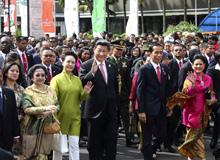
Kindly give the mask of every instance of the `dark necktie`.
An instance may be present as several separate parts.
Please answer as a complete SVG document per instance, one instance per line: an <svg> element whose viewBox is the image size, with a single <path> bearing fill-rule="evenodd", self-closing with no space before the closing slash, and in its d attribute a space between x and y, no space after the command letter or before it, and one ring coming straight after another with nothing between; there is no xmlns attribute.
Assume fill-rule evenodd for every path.
<svg viewBox="0 0 220 160"><path fill-rule="evenodd" d="M3 113L3 105L2 92L0 92L0 112Z"/></svg>
<svg viewBox="0 0 220 160"><path fill-rule="evenodd" d="M209 63L211 63L211 57L209 57Z"/></svg>
<svg viewBox="0 0 220 160"><path fill-rule="evenodd" d="M48 66L47 70L48 74L47 75L47 84L50 85L51 77L50 70Z"/></svg>
<svg viewBox="0 0 220 160"><path fill-rule="evenodd" d="M161 83L161 75L160 68L161 67L157 66L157 76L160 83Z"/></svg>

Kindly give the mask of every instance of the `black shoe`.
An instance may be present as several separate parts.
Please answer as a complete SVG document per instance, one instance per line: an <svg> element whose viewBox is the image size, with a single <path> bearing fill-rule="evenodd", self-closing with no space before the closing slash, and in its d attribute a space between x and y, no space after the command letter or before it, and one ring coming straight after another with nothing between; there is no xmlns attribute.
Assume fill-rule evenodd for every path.
<svg viewBox="0 0 220 160"><path fill-rule="evenodd" d="M162 152L161 146L160 146L155 150L158 152Z"/></svg>
<svg viewBox="0 0 220 160"><path fill-rule="evenodd" d="M127 147L131 147L132 145L136 145L140 143L139 141L135 141L131 139L126 141L126 145Z"/></svg>
<svg viewBox="0 0 220 160"><path fill-rule="evenodd" d="M176 151L173 147L172 149L172 146L168 146L170 147L167 147L168 151L172 153L176 153Z"/></svg>
<svg viewBox="0 0 220 160"><path fill-rule="evenodd" d="M214 138L211 138L210 147L212 149L214 149L216 145L216 140L215 142Z"/></svg>

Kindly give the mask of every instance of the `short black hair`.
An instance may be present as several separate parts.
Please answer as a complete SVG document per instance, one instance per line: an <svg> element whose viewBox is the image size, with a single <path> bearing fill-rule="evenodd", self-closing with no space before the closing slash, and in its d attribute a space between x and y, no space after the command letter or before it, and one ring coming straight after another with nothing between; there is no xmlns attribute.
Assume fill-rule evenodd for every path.
<svg viewBox="0 0 220 160"><path fill-rule="evenodd" d="M153 47L158 46L162 47L163 48L159 43L152 43L152 44L149 48L149 52L153 52Z"/></svg>
<svg viewBox="0 0 220 160"><path fill-rule="evenodd" d="M213 40L217 42L218 40L217 36L212 35L208 37L209 40Z"/></svg>
<svg viewBox="0 0 220 160"><path fill-rule="evenodd" d="M21 61L19 54L16 52L11 52L8 54L7 55L5 58L5 61L9 62L12 61L16 61L18 59Z"/></svg>
<svg viewBox="0 0 220 160"><path fill-rule="evenodd" d="M17 84L19 84L20 85L23 81L23 77L22 72L20 66L16 63L12 61L9 62L4 65L4 67L2 73L3 75L4 85L6 85L6 81L7 77L6 74L7 74L9 69L14 65L16 65L18 67L19 71L19 76L17 80L16 79Z"/></svg>
<svg viewBox="0 0 220 160"><path fill-rule="evenodd" d="M76 49L78 49L78 47L80 44L84 44L82 45L86 46L84 42L79 42L78 44L77 42Z"/></svg>
<svg viewBox="0 0 220 160"><path fill-rule="evenodd" d="M31 79L33 77L34 73L37 69L43 69L45 73L45 76L48 74L46 68L41 64L37 64L33 66L29 69L28 74L28 75Z"/></svg>
<svg viewBox="0 0 220 160"><path fill-rule="evenodd" d="M63 46L63 44L59 42L57 43L56 43L54 47L56 48L58 46Z"/></svg>
<svg viewBox="0 0 220 160"><path fill-rule="evenodd" d="M72 38L73 36L76 40L77 36L74 32L72 36Z"/></svg>
<svg viewBox="0 0 220 160"><path fill-rule="evenodd" d="M193 57L192 62L192 63L196 62L194 61L199 59L202 60L204 64L206 64L206 60L204 56L201 54L197 54Z"/></svg>
<svg viewBox="0 0 220 160"><path fill-rule="evenodd" d="M135 41L139 41L140 38L139 37L135 37L134 39Z"/></svg>
<svg viewBox="0 0 220 160"><path fill-rule="evenodd" d="M199 47L198 43L194 42L190 44L189 48L190 50L192 46L198 46Z"/></svg>
<svg viewBox="0 0 220 160"><path fill-rule="evenodd" d="M16 37L16 42L19 43L24 40L28 42L28 37L21 36L17 36L19 37Z"/></svg>
<svg viewBox="0 0 220 160"><path fill-rule="evenodd" d="M220 50L217 50L217 52L216 50L214 54L216 62L219 63L220 55Z"/></svg>
<svg viewBox="0 0 220 160"><path fill-rule="evenodd" d="M94 47L95 49L98 45L105 46L106 46L109 52L110 50L110 44L107 40L101 39L99 40L97 40Z"/></svg>
<svg viewBox="0 0 220 160"><path fill-rule="evenodd" d="M85 46L86 47L82 47L79 52L78 55L80 60L81 58L82 53L86 50L89 50L90 54L90 59L91 57L91 49L90 51L89 47Z"/></svg>
<svg viewBox="0 0 220 160"><path fill-rule="evenodd" d="M73 56L76 62L78 58L77 59L77 55L72 51L70 50L66 52L65 52L62 57L62 61L64 62L67 56Z"/></svg>
<svg viewBox="0 0 220 160"><path fill-rule="evenodd" d="M69 48L68 46L61 46L58 50L58 54L62 54L64 48L70 49Z"/></svg>
<svg viewBox="0 0 220 160"><path fill-rule="evenodd" d="M41 55L44 51L49 50L53 53L54 52L56 52L54 50L48 47L44 47L41 51Z"/></svg>

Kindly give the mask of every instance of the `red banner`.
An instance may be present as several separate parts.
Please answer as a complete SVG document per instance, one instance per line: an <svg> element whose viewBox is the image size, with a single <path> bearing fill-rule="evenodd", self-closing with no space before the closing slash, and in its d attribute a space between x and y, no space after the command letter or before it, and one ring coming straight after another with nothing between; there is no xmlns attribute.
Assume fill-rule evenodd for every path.
<svg viewBox="0 0 220 160"><path fill-rule="evenodd" d="M41 0L42 8L42 23L43 31L46 33L55 33L55 29L53 19L53 0Z"/></svg>
<svg viewBox="0 0 220 160"><path fill-rule="evenodd" d="M10 25L11 29L10 27L11 32L15 32L16 24L16 5L15 0L11 0L10 3ZM9 22L8 11L9 13L8 6L8 0L5 0L4 3L5 7L4 12L4 31L9 31Z"/></svg>

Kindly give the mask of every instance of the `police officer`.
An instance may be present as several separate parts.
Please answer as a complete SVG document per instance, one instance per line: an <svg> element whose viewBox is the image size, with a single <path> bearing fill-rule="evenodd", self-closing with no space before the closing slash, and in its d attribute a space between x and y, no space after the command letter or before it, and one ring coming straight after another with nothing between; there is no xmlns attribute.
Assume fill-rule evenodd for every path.
<svg viewBox="0 0 220 160"><path fill-rule="evenodd" d="M110 61L116 64L118 71L118 81L120 100L120 104L119 108L120 116L121 116L125 131L126 137L126 146L128 146L128 147L134 144L138 144L132 140L133 136L129 133L129 97L130 93L131 85L130 68L128 60L123 57L122 58L124 47L125 49L125 41L123 40L116 40L112 42L113 48L112 55L107 59Z"/></svg>

